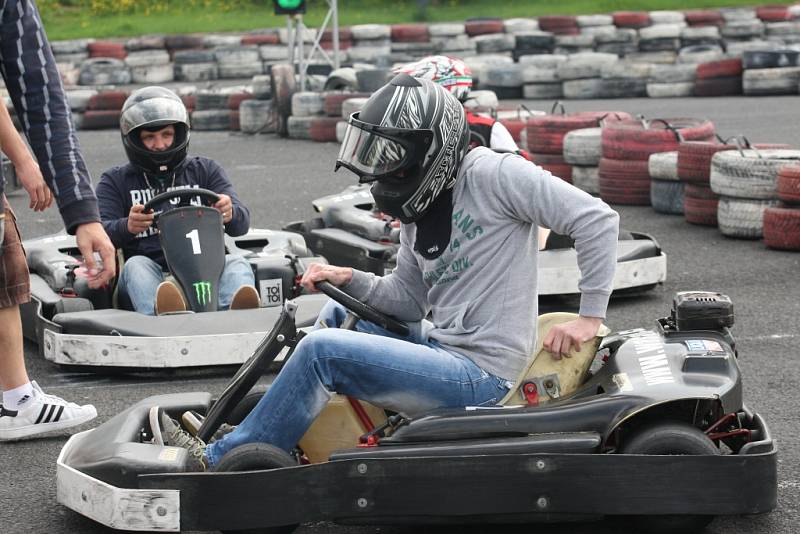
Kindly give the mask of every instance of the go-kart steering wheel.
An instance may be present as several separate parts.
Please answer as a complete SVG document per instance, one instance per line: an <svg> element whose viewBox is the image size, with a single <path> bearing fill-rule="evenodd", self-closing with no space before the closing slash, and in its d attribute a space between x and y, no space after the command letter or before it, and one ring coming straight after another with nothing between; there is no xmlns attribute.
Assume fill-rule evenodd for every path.
<svg viewBox="0 0 800 534"><path fill-rule="evenodd" d="M152 198L143 206L143 213L147 213L157 205L175 198L189 198L198 196L207 201L210 205L220 201L219 195L210 190L199 188L187 188L185 189L177 189L161 193Z"/></svg>
<svg viewBox="0 0 800 534"><path fill-rule="evenodd" d="M407 336L410 331L407 324L397 320L358 300L344 292L340 289L327 281L321 281L316 283L316 288L354 314L360 319L366 320L374 323L382 327L391 332L401 336Z"/></svg>

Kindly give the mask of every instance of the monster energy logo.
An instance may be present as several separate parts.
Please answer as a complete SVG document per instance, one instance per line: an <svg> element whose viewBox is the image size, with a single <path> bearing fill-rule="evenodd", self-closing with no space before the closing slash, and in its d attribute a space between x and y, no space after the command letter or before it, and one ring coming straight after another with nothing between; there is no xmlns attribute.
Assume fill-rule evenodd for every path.
<svg viewBox="0 0 800 534"><path fill-rule="evenodd" d="M203 306L207 305L210 299L212 291L212 286L210 282L206 281L192 283L196 293L196 299L199 304Z"/></svg>

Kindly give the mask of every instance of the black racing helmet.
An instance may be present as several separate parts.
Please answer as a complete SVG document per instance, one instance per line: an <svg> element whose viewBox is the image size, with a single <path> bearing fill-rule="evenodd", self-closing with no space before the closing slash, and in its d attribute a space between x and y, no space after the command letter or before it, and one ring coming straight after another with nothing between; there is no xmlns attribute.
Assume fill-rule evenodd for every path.
<svg viewBox="0 0 800 534"><path fill-rule="evenodd" d="M455 97L441 86L428 80L414 78L406 74L398 74L386 85L371 96L360 112L351 115L336 164L336 169L343 166L358 175L361 183L373 183L371 191L378 209L407 223L418 221L442 192L454 186L459 166L468 149L469 131L463 107Z"/></svg>
<svg viewBox="0 0 800 534"><path fill-rule="evenodd" d="M164 177L171 175L178 166L185 160L190 136L190 130L188 113L181 99L172 91L166 88L157 86L150 86L136 90L128 97L123 106L120 118L120 126L123 145L130 162L149 176ZM140 140L140 131L144 129L153 131L169 125L175 125L175 139L172 146L164 151L159 152L148 150Z"/></svg>

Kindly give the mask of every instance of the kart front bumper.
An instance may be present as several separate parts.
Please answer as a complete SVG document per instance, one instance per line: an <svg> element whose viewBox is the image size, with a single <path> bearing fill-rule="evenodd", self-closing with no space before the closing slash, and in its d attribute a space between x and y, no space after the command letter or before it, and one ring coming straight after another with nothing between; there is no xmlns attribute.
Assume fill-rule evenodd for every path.
<svg viewBox="0 0 800 534"><path fill-rule="evenodd" d="M138 475L139 489L116 488L72 467L65 460L73 449L91 446L92 430L73 436L62 449L57 466L57 501L77 512L111 528L142 531L223 530L258 528L326 520L364 524L395 522L413 523L521 520L532 522L579 516L675 514L733 515L766 513L775 508L777 501L777 448L763 419L755 413L751 422L760 439L745 446L739 454L718 456L658 456L603 454L505 454L473 456L460 454L457 446L446 456L403 457L399 446L397 457L371 458L366 455L319 464L244 473L166 473Z"/></svg>

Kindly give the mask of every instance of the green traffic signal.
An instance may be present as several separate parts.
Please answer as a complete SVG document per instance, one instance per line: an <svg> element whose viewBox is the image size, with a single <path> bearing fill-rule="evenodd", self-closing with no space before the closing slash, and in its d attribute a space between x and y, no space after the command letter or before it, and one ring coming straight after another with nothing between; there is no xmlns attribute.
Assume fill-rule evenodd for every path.
<svg viewBox="0 0 800 534"><path fill-rule="evenodd" d="M275 14L279 15L284 14L288 15L301 14L306 12L305 0L273 0L275 10Z"/></svg>

